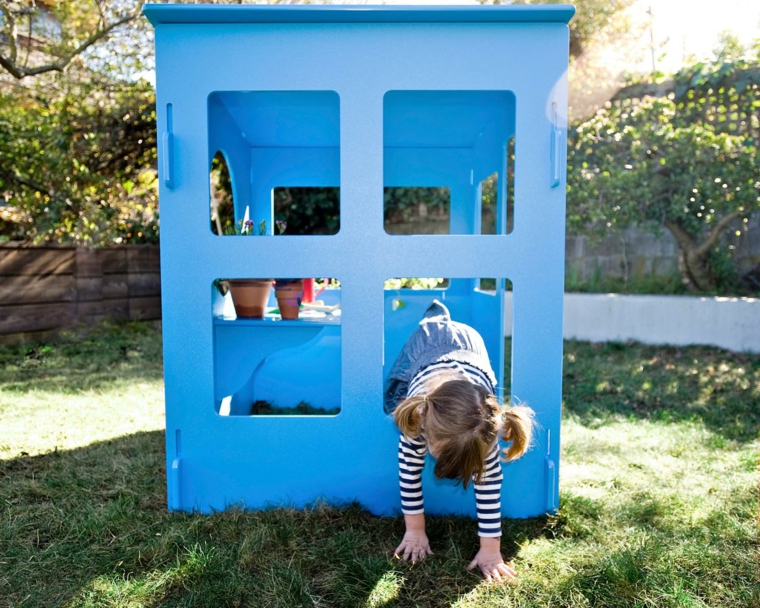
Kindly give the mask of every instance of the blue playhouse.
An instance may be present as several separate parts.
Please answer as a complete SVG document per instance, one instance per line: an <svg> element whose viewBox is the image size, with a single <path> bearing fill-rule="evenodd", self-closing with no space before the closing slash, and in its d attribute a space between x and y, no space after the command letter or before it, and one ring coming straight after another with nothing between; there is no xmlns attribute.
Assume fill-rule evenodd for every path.
<svg viewBox="0 0 760 608"><path fill-rule="evenodd" d="M532 517L558 508L564 256L568 26L575 8L565 5L476 6L200 5L162 4L143 8L156 33L168 508L208 512L234 505L250 508L284 505L300 507L321 499L336 503L357 501L376 514L400 513L396 459L398 432L383 408L383 383L400 349L434 297L445 302L455 319L472 325L483 335L506 402L517 398L535 409L540 426L535 447L519 461L506 465L502 505L504 517ZM329 311L289 321L278 318L273 298L264 318L238 318L214 286L219 278L258 279L270 277L331 277L339 281L319 296ZM280 187L339 187L339 231L330 235L274 235L273 190ZM387 188L447 188L450 220L447 234L389 234L384 227L384 192ZM235 218L266 227L263 235L223 237L209 229L209 167L216 153L222 152L231 178ZM434 478L429 465L423 477L427 513L475 515L474 492ZM251 415L251 404L261 400L289 409L303 401L334 412L328 415ZM496 184L495 227L487 233L482 222L483 184L490 175ZM432 289L386 287L388 278L445 276L447 283ZM505 335L511 335L511 378L505 378Z"/></svg>

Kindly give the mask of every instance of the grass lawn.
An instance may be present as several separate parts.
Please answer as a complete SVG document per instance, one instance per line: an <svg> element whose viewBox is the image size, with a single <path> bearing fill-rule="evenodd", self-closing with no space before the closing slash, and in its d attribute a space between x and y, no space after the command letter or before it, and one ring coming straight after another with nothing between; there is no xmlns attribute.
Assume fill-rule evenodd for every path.
<svg viewBox="0 0 760 608"><path fill-rule="evenodd" d="M56 344L33 347L0 347L0 607L131 607L316 606L525 607L658 606L667 607L760 607L757 474L760 421L760 356L737 355L710 348L672 348L568 342L565 346L565 389L561 471L561 508L556 515L528 520L505 520L503 548L519 572L520 584L509 587L490 586L464 569L478 547L474 521L462 518L429 518L428 530L435 557L413 566L391 558L404 529L401 518L375 518L356 505L338 508L318 504L307 511L227 512L206 516L166 512L163 443L163 393L159 331L146 324L104 326L68 336Z"/></svg>

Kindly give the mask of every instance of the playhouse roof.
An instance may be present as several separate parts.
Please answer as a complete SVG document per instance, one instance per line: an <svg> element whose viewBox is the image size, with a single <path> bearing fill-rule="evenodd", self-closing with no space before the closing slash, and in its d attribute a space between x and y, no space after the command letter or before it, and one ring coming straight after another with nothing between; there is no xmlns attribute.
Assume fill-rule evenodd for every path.
<svg viewBox="0 0 760 608"><path fill-rule="evenodd" d="M366 5L214 5L182 4L149 4L144 6L143 12L153 25L164 24L235 23L314 23L426 22L514 22L518 23L537 22L569 23L576 9L571 5L544 5L434 6Z"/></svg>

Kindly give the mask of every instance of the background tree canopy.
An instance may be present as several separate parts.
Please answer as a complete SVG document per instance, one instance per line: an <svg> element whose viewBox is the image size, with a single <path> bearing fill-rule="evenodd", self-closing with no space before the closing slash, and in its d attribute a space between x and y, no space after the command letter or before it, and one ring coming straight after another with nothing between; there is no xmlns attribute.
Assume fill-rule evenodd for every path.
<svg viewBox="0 0 760 608"><path fill-rule="evenodd" d="M158 233L154 91L138 74L152 63L145 44L149 36L140 14L144 0L73 0L65 2L27 0L3 3L0 18L0 101L0 236L32 242L70 242L92 245L157 241Z"/></svg>
<svg viewBox="0 0 760 608"><path fill-rule="evenodd" d="M712 63L699 62L675 75L671 81L635 83L619 92L616 98L594 116L571 129L568 156L568 229L595 235L635 225L671 232L679 246L681 278L688 289L700 291L757 289L755 271L739 278L731 259L734 246L723 238L730 229L737 238L745 231L751 214L760 210L760 165L757 148L760 135L760 47L745 50L728 37Z"/></svg>

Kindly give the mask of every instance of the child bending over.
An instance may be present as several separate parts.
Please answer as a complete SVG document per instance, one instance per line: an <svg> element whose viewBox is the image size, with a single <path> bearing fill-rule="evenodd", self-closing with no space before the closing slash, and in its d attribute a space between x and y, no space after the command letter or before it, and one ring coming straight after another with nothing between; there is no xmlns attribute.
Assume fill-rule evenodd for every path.
<svg viewBox="0 0 760 608"><path fill-rule="evenodd" d="M487 580L508 581L516 578L516 572L503 561L500 548L501 526L501 451L506 462L517 459L527 451L531 443L534 412L529 408L520 406L502 409L494 394L496 380L481 336L471 327L451 320L448 309L436 299L403 348L390 373L385 389L385 410L392 414L401 434L398 453L401 502L407 531L394 555L417 562L432 554L426 534L421 479L425 456L428 451L435 461L435 477L461 481L465 489L472 480L475 489L480 549L467 569L479 568ZM512 443L507 449L499 450L499 437Z"/></svg>

